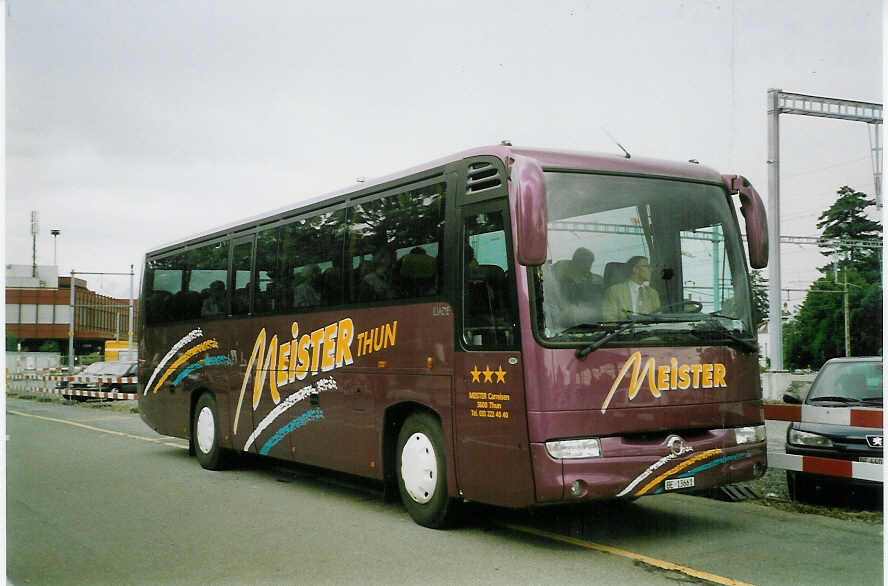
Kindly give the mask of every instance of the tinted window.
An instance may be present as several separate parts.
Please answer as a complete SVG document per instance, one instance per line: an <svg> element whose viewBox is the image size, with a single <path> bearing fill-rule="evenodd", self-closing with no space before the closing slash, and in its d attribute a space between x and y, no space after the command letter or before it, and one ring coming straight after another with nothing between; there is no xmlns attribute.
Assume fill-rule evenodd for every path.
<svg viewBox="0 0 888 586"><path fill-rule="evenodd" d="M256 244L256 280L257 286L254 292L254 306L253 313L257 314L272 313L280 310L279 296L282 280L278 266L278 254L281 228L273 228L258 233Z"/></svg>
<svg viewBox="0 0 888 586"><path fill-rule="evenodd" d="M445 184L439 183L358 204L349 210L349 231L346 255L349 269L347 299L353 302L370 302L433 296L440 292L442 277L441 253L443 240Z"/></svg>
<svg viewBox="0 0 888 586"><path fill-rule="evenodd" d="M250 311L252 260L253 243L252 239L235 243L233 248L231 282L232 289L231 302L231 315L247 315Z"/></svg>
<svg viewBox="0 0 888 586"><path fill-rule="evenodd" d="M150 325L173 321L194 320L204 317L221 316L227 312L227 283L229 247L227 242L217 242L185 252L149 261L146 271L145 299L146 309L146 321Z"/></svg>
<svg viewBox="0 0 888 586"><path fill-rule="evenodd" d="M342 263L343 237L345 229L345 210L337 210L287 224L280 229L280 252L277 273L272 281L277 289L280 306L283 311L307 309L342 304Z"/></svg>
<svg viewBox="0 0 888 586"><path fill-rule="evenodd" d="M189 318L204 317L219 317L227 314L227 284L229 248L229 243L225 241L215 243L195 249L186 253L190 269L187 286L192 302L189 312ZM196 305L199 298L200 304Z"/></svg>
<svg viewBox="0 0 888 586"><path fill-rule="evenodd" d="M148 261L144 299L146 315L146 320L149 325L163 323L180 319L180 311L175 301L182 291L184 277L187 269L186 258L185 254L177 254L158 259L153 259Z"/></svg>

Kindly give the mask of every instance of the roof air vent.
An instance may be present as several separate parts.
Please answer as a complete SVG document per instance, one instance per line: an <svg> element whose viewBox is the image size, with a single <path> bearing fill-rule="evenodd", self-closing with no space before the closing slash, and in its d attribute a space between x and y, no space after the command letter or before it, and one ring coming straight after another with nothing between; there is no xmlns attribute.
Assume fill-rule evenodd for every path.
<svg viewBox="0 0 888 586"><path fill-rule="evenodd" d="M492 189L502 186L502 181L499 170L496 166L488 162L483 161L469 164L466 188L466 195L474 195Z"/></svg>

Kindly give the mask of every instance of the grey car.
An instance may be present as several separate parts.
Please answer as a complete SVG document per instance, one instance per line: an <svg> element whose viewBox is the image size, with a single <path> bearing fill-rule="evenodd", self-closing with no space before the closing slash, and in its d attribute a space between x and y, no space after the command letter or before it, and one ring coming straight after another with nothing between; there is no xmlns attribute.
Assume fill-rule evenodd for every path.
<svg viewBox="0 0 888 586"><path fill-rule="evenodd" d="M883 396L882 357L877 357L832 358L823 365L804 400L796 393L784 393L784 403L812 405L837 409L864 408L868 407L881 409ZM883 430L879 428L821 423L806 421L803 409L802 422L792 422L787 431L786 450L788 454L881 464L883 460ZM796 500L811 500L821 489L837 487L846 491L861 488L881 489L881 483L860 479L821 475L792 471L787 471L787 479L790 496Z"/></svg>

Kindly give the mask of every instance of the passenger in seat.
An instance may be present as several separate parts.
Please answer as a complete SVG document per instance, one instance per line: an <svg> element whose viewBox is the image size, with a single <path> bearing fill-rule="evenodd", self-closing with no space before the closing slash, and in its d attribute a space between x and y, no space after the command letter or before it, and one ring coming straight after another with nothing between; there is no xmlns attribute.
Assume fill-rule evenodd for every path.
<svg viewBox="0 0 888 586"><path fill-rule="evenodd" d="M202 301L201 316L216 316L224 313L225 307L226 286L220 279L212 282L209 288L209 295Z"/></svg>
<svg viewBox="0 0 888 586"><path fill-rule="evenodd" d="M604 290L603 277L590 271L595 258L594 254L587 248L581 247L575 250L571 259L558 261L552 266L551 273L546 275L545 298L547 321L547 328L553 331L560 331L577 325L593 323L601 319L601 302Z"/></svg>
<svg viewBox="0 0 888 586"><path fill-rule="evenodd" d="M581 247L576 249L570 261L560 261L554 265L554 275L561 289L561 295L567 301L574 304L589 303L600 303L604 282L601 276L590 271L595 259L595 254L585 247Z"/></svg>
<svg viewBox="0 0 888 586"><path fill-rule="evenodd" d="M391 299L395 297L395 293L392 283L392 269L394 262L392 251L386 247L381 247L374 252L372 270L363 276L360 285L360 300L365 301L371 301Z"/></svg>

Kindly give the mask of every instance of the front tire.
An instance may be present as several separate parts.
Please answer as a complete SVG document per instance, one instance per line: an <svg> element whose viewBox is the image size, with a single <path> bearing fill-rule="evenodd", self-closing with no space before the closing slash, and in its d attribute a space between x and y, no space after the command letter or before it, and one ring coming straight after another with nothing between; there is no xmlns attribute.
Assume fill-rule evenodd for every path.
<svg viewBox="0 0 888 586"><path fill-rule="evenodd" d="M414 413L407 418L400 431L396 451L396 466L400 496L405 508L417 524L432 528L441 528L447 526L452 520L455 504L448 494L444 445L440 424L432 415L425 413Z"/></svg>
<svg viewBox="0 0 888 586"><path fill-rule="evenodd" d="M220 470L225 468L225 450L219 445L220 429L220 423L215 399L212 394L203 393L197 401L193 415L192 434L191 442L197 459L203 468L211 470Z"/></svg>
<svg viewBox="0 0 888 586"><path fill-rule="evenodd" d="M816 487L809 478L802 474L794 471L786 471L788 493L791 500L802 503L810 503L815 500Z"/></svg>

